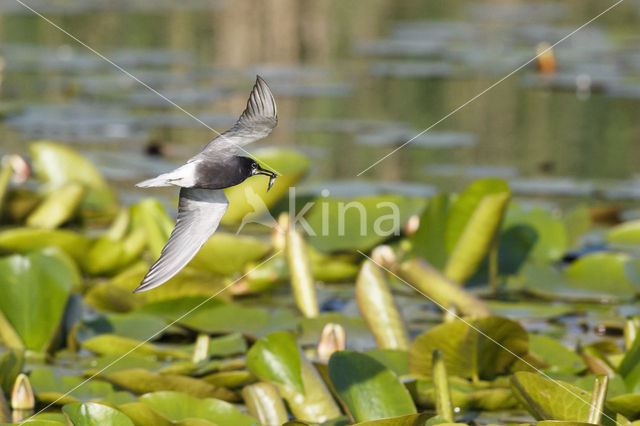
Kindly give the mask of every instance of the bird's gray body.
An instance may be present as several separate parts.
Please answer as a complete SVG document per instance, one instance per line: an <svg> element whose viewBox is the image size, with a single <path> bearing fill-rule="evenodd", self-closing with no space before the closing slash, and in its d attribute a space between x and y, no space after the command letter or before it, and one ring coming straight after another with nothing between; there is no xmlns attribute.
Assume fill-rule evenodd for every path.
<svg viewBox="0 0 640 426"><path fill-rule="evenodd" d="M158 260L154 263L134 293L149 290L166 282L186 266L217 228L228 207L228 200L221 189L239 184L247 178L256 174L267 174L265 170L260 168L252 158L237 155L244 151L243 146L269 135L277 123L277 109L273 96L265 82L258 76L247 103L247 107L233 127L209 143L203 150L177 169L154 178L138 183L138 187L177 186L181 187L176 225ZM270 185L275 177L275 173L271 175Z"/></svg>

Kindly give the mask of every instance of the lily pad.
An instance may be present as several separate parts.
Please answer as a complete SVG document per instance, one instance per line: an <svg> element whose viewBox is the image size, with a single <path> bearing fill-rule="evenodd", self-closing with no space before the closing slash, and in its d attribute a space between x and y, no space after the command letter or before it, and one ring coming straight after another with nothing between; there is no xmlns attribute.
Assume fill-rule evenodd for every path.
<svg viewBox="0 0 640 426"><path fill-rule="evenodd" d="M449 256L444 268L444 274L455 282L463 284L473 275L486 255L500 226L503 215L511 195L508 185L500 179L483 179L475 182L468 187L451 206L447 218L445 230L445 243Z"/></svg>
<svg viewBox="0 0 640 426"><path fill-rule="evenodd" d="M555 339L543 335L529 334L529 353L538 358L550 367L546 371L557 372L563 371L575 374L587 368L581 356L575 352L568 349Z"/></svg>
<svg viewBox="0 0 640 426"><path fill-rule="evenodd" d="M160 426L217 426L217 425L207 420L195 418L190 418L179 421L175 421L171 420L146 404L141 402L134 402L120 405L117 408L128 416L133 421L136 426L145 426L149 425Z"/></svg>
<svg viewBox="0 0 640 426"><path fill-rule="evenodd" d="M130 391L138 395L158 391L173 391L182 392L188 395L198 398L215 398L233 402L238 401L238 396L233 392L225 388L215 386L202 380L186 376L171 374L158 374L142 369L127 369L105 374L104 378L110 382L122 388Z"/></svg>
<svg viewBox="0 0 640 426"><path fill-rule="evenodd" d="M113 385L100 380L92 380L79 386L85 380L81 377L63 375L48 367L39 367L33 369L29 374L29 378L37 398L40 402L47 403L51 403L55 402L60 405L79 401L84 402L101 400L108 397L114 393Z"/></svg>
<svg viewBox="0 0 640 426"><path fill-rule="evenodd" d="M125 314L108 314L91 320L87 320L77 324L73 332L73 336L79 343L102 334L110 334L136 340L143 340L148 338L160 330L166 325L167 322L156 316L139 313L129 313Z"/></svg>
<svg viewBox="0 0 640 426"><path fill-rule="evenodd" d="M431 415L428 413L422 413L420 414L411 414L397 417L382 419L360 422L355 425L360 426L423 426L433 424L440 424L438 423L429 423L429 419Z"/></svg>
<svg viewBox="0 0 640 426"><path fill-rule="evenodd" d="M505 372L510 365L515 361L517 356L523 356L527 353L528 341L528 335L521 325L516 322L500 317L488 317L465 322L457 320L439 325L418 336L411 345L409 352L409 369L411 373L430 378L432 372L431 357L434 350L438 349L443 352L448 374L469 378L491 378L500 373Z"/></svg>
<svg viewBox="0 0 640 426"><path fill-rule="evenodd" d="M539 420L562 420L586 422L591 408L591 397L590 393L568 383L556 380L552 381L535 373L525 372L517 372L512 377L512 383L513 391L532 415Z"/></svg>
<svg viewBox="0 0 640 426"><path fill-rule="evenodd" d="M613 411L621 414L630 420L640 420L640 394L636 393L628 394L618 396L613 398L609 398L606 402L606 406Z"/></svg>
<svg viewBox="0 0 640 426"><path fill-rule="evenodd" d="M548 212L540 208L536 208L531 210L524 210L516 205L507 210L504 221L503 229L507 230L516 225L525 226L527 229L535 232L535 236L533 245L530 250L529 259L542 262L559 260L564 254L568 247L568 238L564 223L561 219L553 216ZM531 238L527 235L527 242Z"/></svg>
<svg viewBox="0 0 640 426"><path fill-rule="evenodd" d="M131 353L135 353L139 355L155 357L161 359L190 359L190 355L184 351L165 349L160 349L149 343L144 343L137 340L112 334L101 334L87 340L82 343L83 347L99 355L118 355Z"/></svg>
<svg viewBox="0 0 640 426"><path fill-rule="evenodd" d="M79 274L72 260L62 252L54 249L48 249L25 255L14 255L0 259L0 311L7 324L0 324L0 334L7 345L20 346L39 352L45 351L57 332L71 288L79 282ZM18 337L19 341L15 341L14 337Z"/></svg>
<svg viewBox="0 0 640 426"><path fill-rule="evenodd" d="M307 171L310 163L306 156L292 150L270 149L260 149L251 154L263 167L268 169L273 168L278 175L271 190L267 192L268 179L264 177L254 177L246 180L240 184L224 190L229 201L229 207L222 220L222 224L227 226L239 224L244 220L250 220L254 221L264 214L288 193L289 187L294 186L304 175Z"/></svg>
<svg viewBox="0 0 640 426"><path fill-rule="evenodd" d="M102 404L92 403L75 403L65 405L62 409L63 412L74 425L91 426L101 426L105 425L118 426L134 426L134 423L123 413L115 409Z"/></svg>
<svg viewBox="0 0 640 426"><path fill-rule="evenodd" d="M72 218L76 211L84 195L84 189L82 185L75 183L67 183L49 194L41 204L30 214L26 220L26 224L31 227L53 229L66 222Z"/></svg>
<svg viewBox="0 0 640 426"><path fill-rule="evenodd" d="M49 247L56 247L65 252L75 260L79 262L83 259L87 252L91 243L89 239L75 232L64 230L53 230L21 228L7 230L0 232L0 249L13 252L24 254L34 250Z"/></svg>
<svg viewBox="0 0 640 426"><path fill-rule="evenodd" d="M329 362L329 374L333 387L355 421L359 422L390 417L394 417L416 413L416 408L408 391L393 373L382 364L373 358L361 353L353 351L339 351L332 355Z"/></svg>
<svg viewBox="0 0 640 426"><path fill-rule="evenodd" d="M445 226L451 203L449 194L440 194L429 199L427 206L421 216L419 228L410 238L412 245L413 253L427 260L430 264L439 269L443 268L448 257L445 248Z"/></svg>
<svg viewBox="0 0 640 426"><path fill-rule="evenodd" d="M231 404L217 399L209 398L201 399L178 392L166 392L155 392L143 395L138 400L142 402L173 421L178 421L193 417L205 419L215 424L224 425L250 426L256 424L255 419L236 410Z"/></svg>
<svg viewBox="0 0 640 426"><path fill-rule="evenodd" d="M257 341L251 348L247 355L247 366L250 371L261 379L286 385L293 387L301 393L305 392L302 380L300 353L298 346L291 334L286 332L274 332Z"/></svg>
<svg viewBox="0 0 640 426"><path fill-rule="evenodd" d="M216 232L202 247L189 265L196 269L213 272L222 275L229 275L233 273L240 272L247 263L260 259L268 253L271 248L269 244L257 238L245 236L237 236L232 234L220 232Z"/></svg>
<svg viewBox="0 0 640 426"><path fill-rule="evenodd" d="M377 195L347 200L332 198L323 198L316 201L306 216L310 229L306 230L309 242L313 247L322 252L357 250L366 251L379 244L389 238L400 234L401 227L411 215L421 212L425 202L421 199L404 197L399 195Z"/></svg>
<svg viewBox="0 0 640 426"><path fill-rule="evenodd" d="M606 237L608 242L612 244L627 245L640 245L640 219L626 222L623 223L611 228L607 233Z"/></svg>

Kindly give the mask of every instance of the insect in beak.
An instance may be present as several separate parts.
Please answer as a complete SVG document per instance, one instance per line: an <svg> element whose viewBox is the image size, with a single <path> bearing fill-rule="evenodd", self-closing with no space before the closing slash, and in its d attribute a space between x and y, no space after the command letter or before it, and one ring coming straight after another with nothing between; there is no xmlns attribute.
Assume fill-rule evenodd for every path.
<svg viewBox="0 0 640 426"><path fill-rule="evenodd" d="M256 173L254 174L260 174L265 175L270 177L268 185L267 192L270 190L274 183L277 176L277 174L271 171L258 167Z"/></svg>

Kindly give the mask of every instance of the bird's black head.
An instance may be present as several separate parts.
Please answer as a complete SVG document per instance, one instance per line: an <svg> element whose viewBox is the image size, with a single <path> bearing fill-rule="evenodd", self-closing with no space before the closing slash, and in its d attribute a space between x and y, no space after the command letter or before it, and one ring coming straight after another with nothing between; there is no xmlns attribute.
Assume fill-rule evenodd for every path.
<svg viewBox="0 0 640 426"><path fill-rule="evenodd" d="M264 169L254 160L250 158L246 157L237 157L240 161L242 172L245 178L247 178L256 175L265 175L270 177L267 191L271 188L277 176L277 174L271 171Z"/></svg>

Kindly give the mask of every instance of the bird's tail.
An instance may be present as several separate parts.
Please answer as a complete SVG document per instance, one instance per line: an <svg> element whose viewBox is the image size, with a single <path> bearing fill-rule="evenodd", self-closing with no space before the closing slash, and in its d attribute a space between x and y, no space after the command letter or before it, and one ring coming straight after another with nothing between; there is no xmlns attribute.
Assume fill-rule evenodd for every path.
<svg viewBox="0 0 640 426"><path fill-rule="evenodd" d="M145 180L136 184L136 187L162 187L171 186L171 184L169 180L165 174L157 176L157 177Z"/></svg>

